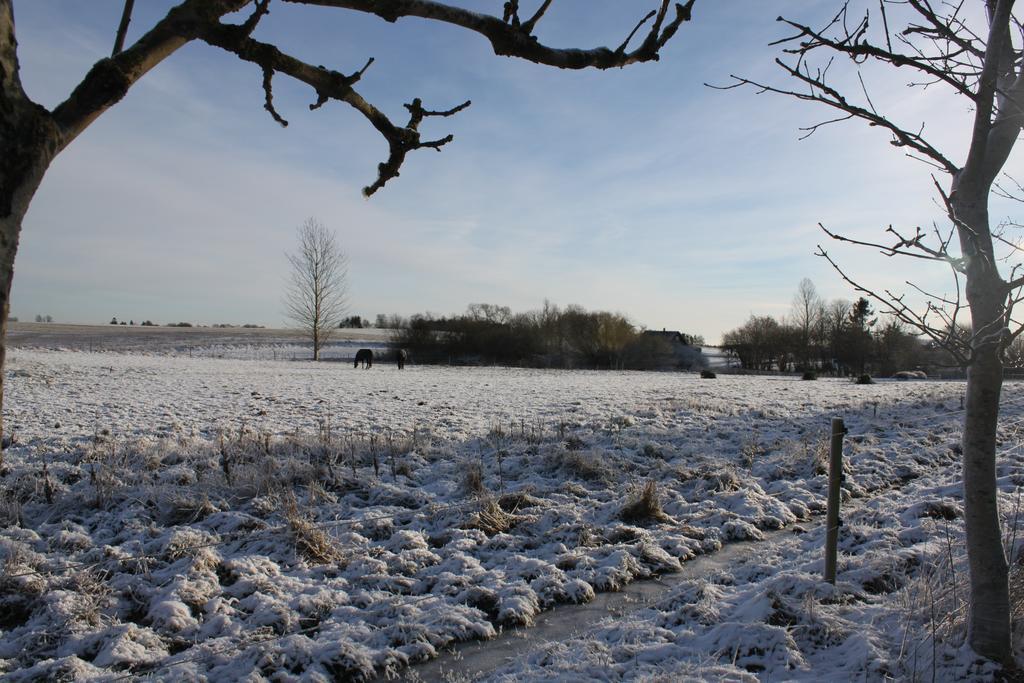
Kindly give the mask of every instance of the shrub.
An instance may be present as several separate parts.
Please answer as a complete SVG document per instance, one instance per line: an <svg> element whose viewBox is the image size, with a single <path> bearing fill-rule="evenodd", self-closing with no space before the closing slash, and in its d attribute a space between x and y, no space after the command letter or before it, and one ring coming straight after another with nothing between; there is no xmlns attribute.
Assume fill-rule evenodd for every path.
<svg viewBox="0 0 1024 683"><path fill-rule="evenodd" d="M863 374L859 375L855 381L856 384L872 384L875 382L869 374Z"/></svg>
<svg viewBox="0 0 1024 683"><path fill-rule="evenodd" d="M667 369L677 367L699 367L702 361L699 349L691 348L682 350L662 338L640 332L621 314L599 311L589 312L578 306L569 306L564 310L547 303L542 310L515 314L507 307L490 304L470 304L465 314L443 317L419 313L408 320L378 315L377 327L394 329L390 345L394 348L404 348L417 358L418 363L505 365L547 367L610 369Z"/></svg>
<svg viewBox="0 0 1024 683"><path fill-rule="evenodd" d="M807 381L812 381L817 379L819 377L815 371L804 371L802 375L801 379Z"/></svg>
<svg viewBox="0 0 1024 683"><path fill-rule="evenodd" d="M710 370L705 369L700 372L701 378L706 379L715 379L717 376L715 372Z"/></svg>

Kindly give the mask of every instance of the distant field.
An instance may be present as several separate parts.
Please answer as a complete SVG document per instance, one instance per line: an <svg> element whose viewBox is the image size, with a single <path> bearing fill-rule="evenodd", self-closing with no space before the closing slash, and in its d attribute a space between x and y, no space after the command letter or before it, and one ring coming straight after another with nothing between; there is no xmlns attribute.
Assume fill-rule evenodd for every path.
<svg viewBox="0 0 1024 683"><path fill-rule="evenodd" d="M14 322L9 325L7 339L8 347L28 349L63 349L83 351L138 353L162 355L189 355L247 359L300 357L311 347L304 332L295 329L187 327L162 327L115 325L84 325ZM324 355L329 358L350 358L355 347L383 348L389 339L390 329L340 329L335 332Z"/></svg>

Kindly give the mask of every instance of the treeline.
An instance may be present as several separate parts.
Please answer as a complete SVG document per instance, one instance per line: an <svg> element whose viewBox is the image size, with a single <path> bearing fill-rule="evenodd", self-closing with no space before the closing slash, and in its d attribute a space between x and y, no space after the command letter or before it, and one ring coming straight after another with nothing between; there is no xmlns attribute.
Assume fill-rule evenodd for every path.
<svg viewBox="0 0 1024 683"><path fill-rule="evenodd" d="M812 282L805 278L800 284L794 297L790 315L779 319L768 316L752 315L744 325L723 335L722 347L736 358L742 367L755 370L814 371L836 374L875 374L885 376L900 371L953 365L950 355L919 338L895 319L880 323L866 298L861 298L854 302L839 299L828 302L819 297Z"/></svg>
<svg viewBox="0 0 1024 683"><path fill-rule="evenodd" d="M417 314L408 319L393 318L387 321L393 329L392 346L406 349L417 364L491 364L533 367L614 369L684 369L700 367L703 358L694 343L704 341L698 337L647 332L637 329L624 315L602 311L589 311L573 304L563 309L546 301L542 309L514 314L509 307L490 304L471 304L463 315L439 317L428 314Z"/></svg>
<svg viewBox="0 0 1024 683"><path fill-rule="evenodd" d="M255 324L244 324L240 325L228 323L218 323L210 325L198 325L198 327L209 327L223 329L243 328L248 329L262 329L266 326ZM191 328L195 326L190 322L183 321L167 323L163 326L167 327L186 328ZM115 315L108 324L112 325L135 326L136 322L133 319L128 321L120 320L119 322ZM147 319L137 324L142 327L159 327L159 324ZM52 322L49 319L45 322Z"/></svg>

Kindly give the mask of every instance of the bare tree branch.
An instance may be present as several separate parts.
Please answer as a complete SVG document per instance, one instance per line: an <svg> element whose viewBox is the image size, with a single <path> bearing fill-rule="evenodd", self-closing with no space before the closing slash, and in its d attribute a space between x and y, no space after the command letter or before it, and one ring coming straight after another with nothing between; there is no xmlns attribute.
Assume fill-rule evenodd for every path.
<svg viewBox="0 0 1024 683"><path fill-rule="evenodd" d="M597 68L606 69L659 59L659 51L676 32L683 22L690 20L695 0L675 4L675 18L665 26L661 21L669 8L670 0L662 0L655 22L640 45L631 52L600 47L589 49L569 49L549 47L536 40L530 33L550 3L545 3L534 17L526 23L518 25L496 17L430 0L284 0L293 3L325 6L355 10L376 15L389 22L394 22L403 17L415 17L449 23L475 32L488 39L496 55L517 57L540 64L569 69Z"/></svg>
<svg viewBox="0 0 1024 683"><path fill-rule="evenodd" d="M60 148L66 146L106 109L118 102L138 79L185 43L198 38L259 66L265 98L264 109L283 127L288 122L276 109L273 97L273 77L281 73L311 86L317 95L310 109L316 109L333 99L355 108L387 140L389 157L379 165L377 179L362 190L368 197L397 175L408 153L421 148L439 149L454 138L450 135L423 141L417 128L423 117L450 117L471 104L467 101L446 111L428 111L419 104L409 104L412 120L404 126L395 123L353 89L373 61L371 57L363 68L349 76L306 63L270 44L253 39L252 34L261 19L269 13L270 0L184 0L128 49L121 51L119 42L112 57L98 62L66 101L55 109L52 116L61 130ZM479 33L490 41L496 53L563 68L611 68L658 59L658 52L690 16L694 0L675 4L675 18L666 24L670 0L661 0L659 8L647 17L655 20L639 46L630 52L625 49L639 26L617 50L601 47L587 50L554 48L543 45L531 34L553 2L544 0L527 22L518 22L518 2L507 2L503 19L430 0L284 0L298 4L320 5L375 14L390 22L406 16L452 24ZM253 11L243 24L225 24L220 19L252 3Z"/></svg>
<svg viewBox="0 0 1024 683"><path fill-rule="evenodd" d="M262 66L263 77L262 86L265 93L265 102L264 107L270 114L274 120L281 124L282 127L288 127L288 121L282 118L273 105L272 82L274 71L270 67Z"/></svg>
<svg viewBox="0 0 1024 683"><path fill-rule="evenodd" d="M125 4L123 10L121 19L117 31L114 45L111 56L115 56L122 51L127 32L130 22L133 10L134 0L125 0Z"/></svg>
<svg viewBox="0 0 1024 683"><path fill-rule="evenodd" d="M1002 174L1011 184L1015 186L1014 189L1007 189L1003 184L997 183L994 186L994 192L997 196L1014 201L1024 203L1024 186L1012 176L1007 173Z"/></svg>
<svg viewBox="0 0 1024 683"><path fill-rule="evenodd" d="M450 116L469 106L469 101L445 112L427 112L416 102L410 124L403 127L395 124L384 114L361 96L352 86L361 78L369 63L351 76L309 64L283 52L276 46L253 39L241 26L218 23L202 30L199 37L206 42L231 52L243 60L257 64L264 72L264 86L268 93L267 109L276 120L283 122L270 103L268 74L282 73L310 86L317 92L318 101L310 108L317 108L329 99L345 102L365 117L388 142L390 152L387 160L378 166L378 179L363 191L368 197L398 174L407 152L426 147L438 149L454 138L450 135L437 140L422 141L417 127L424 116Z"/></svg>
<svg viewBox="0 0 1024 683"><path fill-rule="evenodd" d="M532 35L533 32L536 25L546 12L552 3L552 0L544 0L543 2L533 16L528 20L522 24L522 30L528 35Z"/></svg>
<svg viewBox="0 0 1024 683"><path fill-rule="evenodd" d="M942 309L927 304L925 314L920 314L904 302L904 297L886 290L884 296L852 279L819 244L816 255L826 259L835 271L856 291L864 294L886 308L891 315L917 329L934 342L941 345L962 365L967 365L969 361L968 347L962 344L950 343L951 336L949 330L956 319L945 319L946 324L941 327L936 327L928 323L927 318L930 313L937 313L942 317Z"/></svg>
<svg viewBox="0 0 1024 683"><path fill-rule="evenodd" d="M946 53L930 56L921 55L909 56L873 45L864 38L868 27L868 20L866 16L854 30L846 31L846 35L839 39L829 38L826 34L799 23L779 17L778 20L796 29L799 33L786 42L801 40L799 47L787 49L786 52L803 56L816 49L828 48L840 54L844 54L856 62L862 62L870 58L899 67L910 67L949 85L961 94L973 99L974 94L961 78L943 65L950 55Z"/></svg>
<svg viewBox="0 0 1024 683"><path fill-rule="evenodd" d="M972 32L958 18L958 12L954 12L950 18L945 20L934 10L926 0L908 0L907 4L917 11L930 25L929 27L914 25L909 26L903 32L904 37L916 34L924 36L934 40L944 40L951 43L964 53L971 54L980 62L985 53L984 46L978 47L980 38Z"/></svg>
<svg viewBox="0 0 1024 683"><path fill-rule="evenodd" d="M806 71L800 71L800 65L791 66L776 58L776 63L794 78L807 84L810 89L806 92L800 92L766 84L735 75L730 75L734 82L726 86L707 85L712 88L725 90L746 86L754 86L760 94L768 92L787 96L802 100L820 103L846 113L847 115L802 129L812 132L821 126L855 117L867 121L870 125L886 129L892 134L891 144L897 147L906 147L912 149L931 160L943 170L951 174L957 173L957 167L926 140L920 132L914 133L899 126L887 118L870 110L852 103L835 89L825 83L822 70L815 76Z"/></svg>
<svg viewBox="0 0 1024 683"><path fill-rule="evenodd" d="M251 0L186 0L174 8L131 46L112 57L97 62L67 99L53 110L52 115L62 134L59 145L61 150L72 141L94 120L124 97L130 87L150 70L196 36L201 27L217 22L222 16L245 7Z"/></svg>
<svg viewBox="0 0 1024 683"><path fill-rule="evenodd" d="M890 225L886 231L893 234L899 240L893 245L887 245L850 238L831 231L819 222L819 228L833 240L876 249L886 256L906 256L919 259L945 262L950 264L953 268L961 272L963 271L963 265L960 259L950 255L943 244L939 249L931 248L921 242L926 235L918 227L914 236L909 238L901 235ZM911 248L919 251L910 251Z"/></svg>
<svg viewBox="0 0 1024 683"><path fill-rule="evenodd" d="M1007 26L1013 3L1003 1L995 3L978 90L975 99L975 117L970 147L964 169L968 176L977 173L991 184L1003 167L1024 122L1020 102L1024 94L1024 78L1013 77L1015 61ZM1000 97L1001 108L995 118L997 92L1002 84L1006 94ZM957 189L957 178L955 178L953 192Z"/></svg>

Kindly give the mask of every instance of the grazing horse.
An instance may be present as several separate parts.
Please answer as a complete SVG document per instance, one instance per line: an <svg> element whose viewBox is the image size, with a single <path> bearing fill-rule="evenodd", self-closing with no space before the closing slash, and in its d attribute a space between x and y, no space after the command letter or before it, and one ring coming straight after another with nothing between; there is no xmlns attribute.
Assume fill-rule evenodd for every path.
<svg viewBox="0 0 1024 683"><path fill-rule="evenodd" d="M397 365L399 370L404 369L405 364L408 359L408 352L404 349L399 349L396 354L397 360Z"/></svg>
<svg viewBox="0 0 1024 683"><path fill-rule="evenodd" d="M357 350L354 362L354 367L357 368L362 361L364 369L372 367L373 353L371 349L364 349L366 348Z"/></svg>

